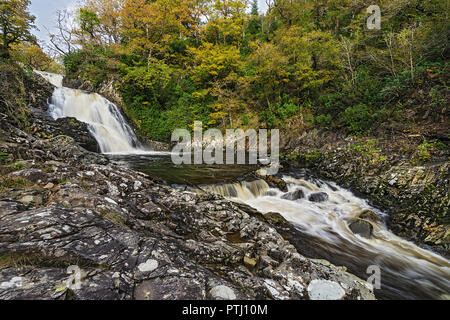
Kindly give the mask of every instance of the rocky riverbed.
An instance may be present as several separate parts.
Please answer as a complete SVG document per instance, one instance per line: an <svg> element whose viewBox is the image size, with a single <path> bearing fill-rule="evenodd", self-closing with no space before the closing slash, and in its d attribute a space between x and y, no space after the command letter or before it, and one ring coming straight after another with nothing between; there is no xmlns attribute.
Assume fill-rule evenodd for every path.
<svg viewBox="0 0 450 320"><path fill-rule="evenodd" d="M0 240L0 299L271 299L374 299L373 289L370 284L348 273L344 267L336 267L326 261L306 258L278 233L273 225L254 210L230 202L219 196L176 189L153 180L145 175L114 164L100 154L90 152L80 146L88 141L75 141L70 135L80 139L85 128L71 118L61 125L33 112L29 117L29 126L23 130L13 125L7 115L1 115ZM51 88L37 76L32 87L41 89L42 95L30 104L30 108L43 108L42 104ZM69 266L77 265L82 270L80 287L75 288L67 284Z"/></svg>
<svg viewBox="0 0 450 320"><path fill-rule="evenodd" d="M323 177L337 182L369 200L375 205L389 212L388 226L395 233L425 247L430 247L448 258L450 251L450 209L450 164L448 160L450 156L448 126L435 131L425 129L419 134L399 134L395 136L361 138L344 135L340 136L324 132L312 132L292 140L286 144L287 155L284 160L286 166L292 165L310 168ZM423 143L429 139L434 142Z"/></svg>

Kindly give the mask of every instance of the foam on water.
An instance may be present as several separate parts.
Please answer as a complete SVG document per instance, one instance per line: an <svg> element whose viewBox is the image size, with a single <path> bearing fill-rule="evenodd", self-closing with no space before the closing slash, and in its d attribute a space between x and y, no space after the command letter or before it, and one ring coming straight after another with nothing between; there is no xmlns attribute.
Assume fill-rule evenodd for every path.
<svg viewBox="0 0 450 320"><path fill-rule="evenodd" d="M202 187L202 189L221 195L231 200L244 203L256 209L262 213L278 212L295 225L297 229L309 239L309 245L318 248L314 253L326 252L325 256L331 260L336 257L336 262L347 266L355 272L359 272L362 278L366 279L370 276L364 273L369 265L379 265L382 271L381 277L383 297L412 299L423 298L440 298L450 293L450 262L443 257L433 252L421 248L413 243L395 235L389 230L384 222L387 216L384 212L370 206L366 200L357 197L350 191L340 187L334 183L315 178L284 176L283 180L287 183L289 192L301 189L306 197L294 201L282 199L284 193L277 189L270 188L264 180L231 184ZM374 228L373 237L368 239L353 233L348 226L366 210L372 210L379 218L379 223L372 223ZM326 192L330 198L323 202L313 202L308 200L309 195L318 192Z"/></svg>

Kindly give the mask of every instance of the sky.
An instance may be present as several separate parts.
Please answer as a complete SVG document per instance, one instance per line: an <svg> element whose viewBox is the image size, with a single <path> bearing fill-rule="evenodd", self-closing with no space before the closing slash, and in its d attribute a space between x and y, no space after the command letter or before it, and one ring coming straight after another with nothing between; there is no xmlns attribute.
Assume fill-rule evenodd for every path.
<svg viewBox="0 0 450 320"><path fill-rule="evenodd" d="M77 0L31 0L31 4L30 9L31 13L36 16L36 25L40 31L35 30L34 33L40 41L48 42L49 40L48 33L45 27L53 31L55 30L55 14L57 10L63 10L67 8L75 6L79 1ZM267 6L264 0L258 0L259 4L259 12L264 12Z"/></svg>
<svg viewBox="0 0 450 320"><path fill-rule="evenodd" d="M55 14L57 10L62 10L74 5L79 1L75 0L31 0L30 12L37 17L35 23L39 30L40 31L35 30L33 32L39 40L47 42L49 41L48 33L45 27L49 28L50 30L54 30L55 20Z"/></svg>

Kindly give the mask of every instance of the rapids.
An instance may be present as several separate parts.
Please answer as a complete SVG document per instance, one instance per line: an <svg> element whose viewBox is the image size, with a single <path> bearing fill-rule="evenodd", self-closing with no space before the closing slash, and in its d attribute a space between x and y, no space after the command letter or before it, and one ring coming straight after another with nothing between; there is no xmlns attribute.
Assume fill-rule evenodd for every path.
<svg viewBox="0 0 450 320"><path fill-rule="evenodd" d="M301 171L295 174L282 176L290 191L303 190L304 197L294 201L282 199L284 192L271 188L262 180L229 184L202 186L203 190L219 194L231 200L244 203L256 209L262 213L277 212L294 225L301 239L300 252L313 258L327 259L334 264L346 266L349 271L367 280L371 274L366 273L368 267L374 265L379 266L381 271L381 288L374 291L378 298L391 299L434 299L447 298L450 293L450 262L442 256L419 247L413 243L401 238L390 232L386 225L387 214L371 206L366 200L359 198L349 191L331 182L314 177L305 171ZM353 233L348 224L358 218L360 214L367 210L374 212L378 217L378 222L373 223L373 236L368 239ZM330 198L323 202L311 202L307 197L318 192L326 192Z"/></svg>

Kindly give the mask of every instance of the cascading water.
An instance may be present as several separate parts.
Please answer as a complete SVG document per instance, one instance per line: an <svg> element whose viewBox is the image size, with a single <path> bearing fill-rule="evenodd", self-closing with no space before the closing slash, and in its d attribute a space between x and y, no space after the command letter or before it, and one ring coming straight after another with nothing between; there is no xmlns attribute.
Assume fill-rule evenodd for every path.
<svg viewBox="0 0 450 320"><path fill-rule="evenodd" d="M139 153L145 151L138 139L131 128L124 119L117 106L100 95L79 90L67 88L62 86L64 76L42 72L36 72L56 86L49 107L49 113L54 120L66 117L73 117L80 121L87 123L91 134L97 141L100 147L101 153Z"/></svg>
<svg viewBox="0 0 450 320"><path fill-rule="evenodd" d="M240 201L263 213L278 212L294 225L298 231L296 243L301 246L300 251L311 258L319 258L326 259L336 265L345 265L348 270L364 279L370 277L366 272L368 266L377 265L381 270L381 289L375 291L378 298L397 299L435 299L450 298L450 261L430 251L423 249L408 241L396 236L388 230L384 222L386 214L370 206L365 200L358 198L349 191L342 188L333 183L314 178L306 174L283 177L288 186L289 192L301 190L304 196L296 200L282 199L286 193L269 187L263 180L223 185L202 186L202 190L219 194L233 201ZM62 87L63 76L48 73L38 72L56 87L49 109L51 116L55 119L63 117L74 117L88 124L91 132L98 142L102 152L125 154L127 162L137 164L136 170L145 172L142 163L153 163L144 155L135 160L133 154L156 154L142 149L135 135L115 105L97 94ZM366 210L370 210L378 215L378 222L371 222L373 226L373 236L368 239L353 233L348 225ZM158 167L150 172L156 174L165 171L173 171L176 178L180 175L190 180L194 179L197 171L201 170L201 176L205 176L209 170L212 176L221 176L208 167L181 169L189 172L174 171L176 167L168 161L163 168ZM308 199L310 195L317 192L325 192L329 198L321 202L313 202ZM228 175L232 170L227 166Z"/></svg>
<svg viewBox="0 0 450 320"><path fill-rule="evenodd" d="M231 200L244 203L263 213L278 212L295 226L301 236L299 242L306 252L310 252L310 258L319 258L326 259L335 264L347 266L348 270L366 280L371 275L366 273L368 266L377 265L381 270L381 290L374 290L378 298L391 299L448 299L450 292L450 262L439 255L421 248L410 242L398 237L388 230L384 222L387 215L370 206L365 200L358 198L349 191L332 183L304 175L300 177L284 176L283 180L287 183L289 192L302 190L304 197L293 201L281 198L287 193L269 187L264 180L223 185L202 186L203 190L221 195ZM349 227L349 223L353 221L365 210L370 210L378 216L379 222L372 223L374 228L373 237L367 238L354 234ZM312 193L323 192L328 193L328 200L321 202L313 202L307 199Z"/></svg>

